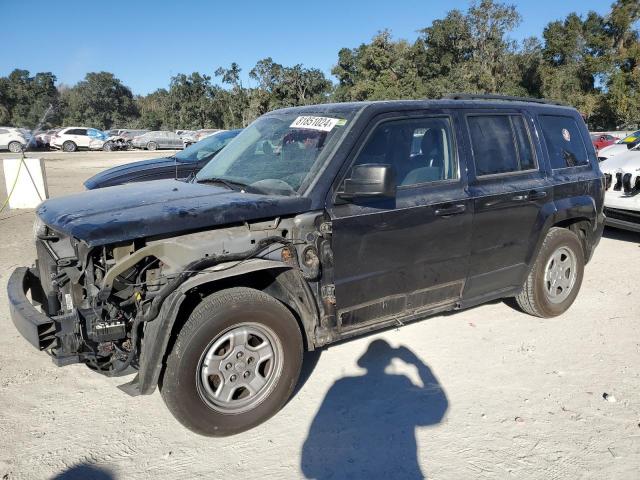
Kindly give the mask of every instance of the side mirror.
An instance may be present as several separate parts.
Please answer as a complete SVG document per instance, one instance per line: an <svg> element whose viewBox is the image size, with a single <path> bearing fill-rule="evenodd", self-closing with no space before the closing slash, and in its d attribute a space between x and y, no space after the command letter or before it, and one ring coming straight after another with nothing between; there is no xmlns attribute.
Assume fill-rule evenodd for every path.
<svg viewBox="0 0 640 480"><path fill-rule="evenodd" d="M344 186L344 191L338 193L340 197L346 199L361 197L395 197L396 191L396 181L394 171L390 165L378 164L363 164L354 166L350 178L345 179Z"/></svg>

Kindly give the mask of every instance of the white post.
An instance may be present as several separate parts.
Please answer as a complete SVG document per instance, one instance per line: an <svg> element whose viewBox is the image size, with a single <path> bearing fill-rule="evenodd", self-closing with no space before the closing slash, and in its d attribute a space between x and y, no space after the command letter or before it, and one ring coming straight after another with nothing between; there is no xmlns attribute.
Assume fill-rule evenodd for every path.
<svg viewBox="0 0 640 480"><path fill-rule="evenodd" d="M39 203L48 198L48 190L47 186L45 168L43 159L28 158L22 159L3 159L3 166L7 195L9 195L8 204L10 209L31 208L35 208Z"/></svg>

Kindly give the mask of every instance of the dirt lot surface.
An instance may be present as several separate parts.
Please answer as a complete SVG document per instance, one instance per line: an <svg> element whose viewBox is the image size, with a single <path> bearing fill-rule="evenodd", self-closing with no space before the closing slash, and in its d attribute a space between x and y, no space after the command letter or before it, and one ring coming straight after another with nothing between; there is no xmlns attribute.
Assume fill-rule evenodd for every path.
<svg viewBox="0 0 640 480"><path fill-rule="evenodd" d="M587 269L580 296L568 313L556 319L542 320L527 316L499 302L450 315L443 315L323 350L311 375L284 409L264 425L239 436L219 439L202 438L182 428L168 413L158 392L150 396L130 398L115 387L129 378L105 378L80 365L56 368L45 354L35 351L15 330L9 317L5 286L13 267L31 264L35 254L32 242L33 211L4 211L0 218L0 479L84 478L153 479L233 478L375 478L370 472L395 471L393 478L492 479L640 479L640 235L608 229ZM81 190L83 179L104 168L158 153L110 153L45 154L51 197ZM305 373L310 373L314 362L308 361ZM0 199L5 196L3 178Z"/></svg>

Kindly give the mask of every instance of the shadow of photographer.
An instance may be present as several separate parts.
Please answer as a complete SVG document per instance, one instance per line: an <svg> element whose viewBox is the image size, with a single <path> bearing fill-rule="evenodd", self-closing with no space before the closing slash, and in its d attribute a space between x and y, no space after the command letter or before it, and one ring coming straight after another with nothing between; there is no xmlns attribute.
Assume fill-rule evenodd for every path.
<svg viewBox="0 0 640 480"><path fill-rule="evenodd" d="M313 421L303 447L301 465L302 471L307 478L321 479L336 478L424 478L417 455L415 428L438 424L443 419L448 407L448 402L444 391L430 369L410 350L405 347L392 348L386 341L378 339L373 341L357 363L367 372L363 375L345 377L336 381L328 391ZM417 385L406 375L386 372L394 357L416 367L422 386Z"/></svg>

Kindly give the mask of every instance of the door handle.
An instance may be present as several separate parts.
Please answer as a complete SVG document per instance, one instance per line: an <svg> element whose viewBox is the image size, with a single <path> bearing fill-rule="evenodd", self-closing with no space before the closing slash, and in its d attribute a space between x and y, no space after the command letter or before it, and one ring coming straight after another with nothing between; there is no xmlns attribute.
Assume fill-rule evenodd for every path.
<svg viewBox="0 0 640 480"><path fill-rule="evenodd" d="M529 199L533 200L538 199L544 198L547 196L547 192L543 190L532 190L529 194Z"/></svg>
<svg viewBox="0 0 640 480"><path fill-rule="evenodd" d="M436 209L434 213L437 216L446 216L464 213L466 210L466 206L463 204L457 204L452 206Z"/></svg>
<svg viewBox="0 0 640 480"><path fill-rule="evenodd" d="M547 192L542 190L533 190L525 194L521 194L511 197L511 200L516 201L526 201L539 199L543 198L547 196Z"/></svg>

